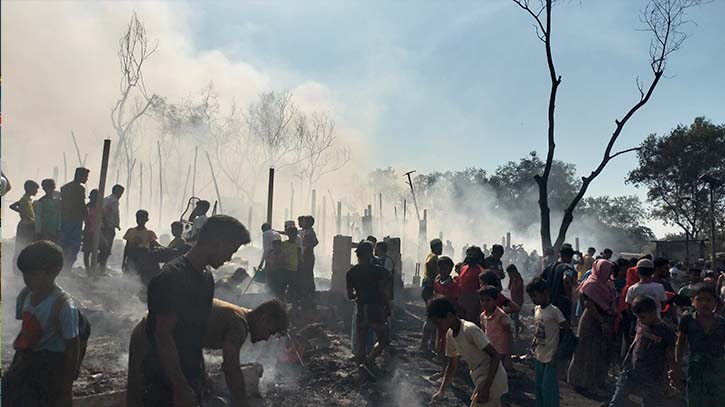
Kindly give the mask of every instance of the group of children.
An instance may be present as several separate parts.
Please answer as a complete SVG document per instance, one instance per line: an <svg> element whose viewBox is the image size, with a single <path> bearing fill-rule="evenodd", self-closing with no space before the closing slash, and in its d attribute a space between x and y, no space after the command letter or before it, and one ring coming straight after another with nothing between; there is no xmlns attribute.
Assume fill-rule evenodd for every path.
<svg viewBox="0 0 725 407"><path fill-rule="evenodd" d="M715 312L721 305L714 283L700 283L690 287L691 307L677 310L675 300L661 287L665 277L656 270L655 264L670 264L666 261L643 259L632 269L638 274L639 282L632 280L621 293L627 306L624 313L632 316L632 334L618 372L614 393L604 405L615 407L631 405L633 398L645 406L670 406L685 405L678 393L685 391L688 407L725 405L725 319ZM425 269L436 271L425 276L433 281L432 290L423 285L429 320L424 326L423 349L428 349L430 323L438 328L436 349L447 357L444 372L430 377L437 381L442 375L443 381L433 400L439 400L451 381L460 356L466 361L475 385L471 406L499 406L507 389L504 377L514 369L510 359L512 340L521 330L517 315L523 302L523 280L514 265L508 267L511 301L501 294L501 282L497 271L484 269L480 248L469 247L464 261L456 266L449 257L439 255L439 241L433 240ZM611 348L608 344L616 326L627 327L618 315L608 313L617 306L614 283L619 265L598 256L587 261L586 279L569 295L579 297L586 307L579 324L579 336L576 340L569 322L572 306L561 309L552 303L563 294L552 295L552 284L544 279L545 273L529 282L525 288L534 306L533 341L531 351L534 360L537 407L559 407L559 376L569 366L569 382L575 385L583 380L579 375L593 378L601 389L606 386ZM462 293L477 293L478 308L470 301L462 301ZM550 265L553 270L562 260L574 265L568 251ZM662 321L667 312L675 312L675 325ZM681 378L681 372L687 370L686 387ZM563 267L561 273L548 273L562 277L568 273ZM470 274L478 274L478 288ZM450 276L453 270L458 272L457 277ZM479 318L471 318L479 311Z"/></svg>

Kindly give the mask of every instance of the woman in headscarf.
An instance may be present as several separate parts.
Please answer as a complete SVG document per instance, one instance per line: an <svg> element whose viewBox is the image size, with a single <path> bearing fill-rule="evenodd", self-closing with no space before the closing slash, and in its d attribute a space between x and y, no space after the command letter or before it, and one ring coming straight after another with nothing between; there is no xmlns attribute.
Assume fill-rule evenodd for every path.
<svg viewBox="0 0 725 407"><path fill-rule="evenodd" d="M616 296L610 276L617 266L607 259L599 259L593 264L592 273L580 286L578 290L580 296L583 300L585 309L580 319L578 329L579 343L570 365L568 373L568 381L577 391L592 394L602 387L602 379L607 375L610 362L610 352L613 341L613 329L616 305Z"/></svg>

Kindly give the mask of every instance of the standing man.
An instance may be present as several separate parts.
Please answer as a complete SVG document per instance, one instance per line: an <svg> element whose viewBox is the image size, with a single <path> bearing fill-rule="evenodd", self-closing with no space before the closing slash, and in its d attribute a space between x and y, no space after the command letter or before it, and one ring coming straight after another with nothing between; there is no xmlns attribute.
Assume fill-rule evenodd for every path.
<svg viewBox="0 0 725 407"><path fill-rule="evenodd" d="M113 186L111 194L104 199L103 206L103 219L101 229L101 241L99 257L99 274L105 274L107 262L111 254L113 243L115 238L116 230L121 230L120 225L120 214L119 209L120 203L119 201L125 190L123 186L117 184Z"/></svg>
<svg viewBox="0 0 725 407"><path fill-rule="evenodd" d="M76 168L73 181L61 187L61 243L64 253L65 269L70 270L75 262L81 246L83 230L83 223L86 218L87 212L85 201L86 192L85 185L88 180L90 171L82 167Z"/></svg>
<svg viewBox="0 0 725 407"><path fill-rule="evenodd" d="M565 245L560 251L559 261L547 267L543 272L541 276L547 283L551 304L555 305L563 314L568 323L571 317L572 303L572 296L576 273L571 264L574 253L573 247Z"/></svg>
<svg viewBox="0 0 725 407"><path fill-rule="evenodd" d="M346 275L346 286L349 299L356 301L358 310L356 324L359 332L355 357L356 363L371 365L376 358L382 354L383 350L390 342L386 314L389 304L388 298L385 292L385 282L386 270L373 262L374 252L373 244L368 241L361 241L356 248L358 264L350 269ZM371 326L375 333L377 341L371 352L367 354L367 332Z"/></svg>
<svg viewBox="0 0 725 407"><path fill-rule="evenodd" d="M146 330L149 348L143 362L144 407L168 406L200 406L205 368L203 358L203 343L214 295L214 279L209 267L218 268L231 259L240 246L250 242L249 232L237 219L228 216L218 215L209 218L200 229L196 244L185 254L166 264L159 275L152 279L148 288L148 316Z"/></svg>
<svg viewBox="0 0 725 407"><path fill-rule="evenodd" d="M262 246L263 252L258 266L258 270L264 269L268 276L269 269L267 260L273 245L273 241L281 241L281 237L279 233L271 228L271 224L265 223L261 225L262 235Z"/></svg>
<svg viewBox="0 0 725 407"><path fill-rule="evenodd" d="M305 216L301 225L300 243L302 248L302 262L300 270L301 284L301 290L303 293L304 303L309 304L313 303L315 290L314 273L314 268L315 260L314 249L319 243L313 228L315 220L313 216Z"/></svg>
<svg viewBox="0 0 725 407"><path fill-rule="evenodd" d="M485 258L483 264L483 268L486 269L495 270L498 277L502 280L505 278L504 268L501 259L504 254L504 247L498 244L494 244L491 249L491 253L490 257Z"/></svg>

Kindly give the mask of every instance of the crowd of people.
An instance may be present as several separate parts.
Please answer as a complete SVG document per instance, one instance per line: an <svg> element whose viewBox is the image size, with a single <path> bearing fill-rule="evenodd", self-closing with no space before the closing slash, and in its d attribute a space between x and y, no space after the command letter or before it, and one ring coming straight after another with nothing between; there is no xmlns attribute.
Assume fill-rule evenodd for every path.
<svg viewBox="0 0 725 407"><path fill-rule="evenodd" d="M725 405L725 321L721 295L724 278L715 278L696 269L690 274L690 279L676 292L670 279L670 262L663 258L619 259L612 261L612 250L606 249L597 257L595 248L589 248L586 255L577 255L571 245L565 244L554 261L544 261L536 276L525 285L516 265L507 266L509 299L502 294L501 246L494 245L488 258L478 246L467 247L464 260L457 264L442 254L440 240L434 239L430 245L431 251L426 260L421 294L427 305L427 320L423 326L421 350L438 352L446 361L443 371L430 379L443 381L431 401L440 400L453 379L460 357L465 361L475 384L471 405L493 407L507 404L508 378L517 375L510 360L513 340L524 329L518 316L524 301L524 286L533 306L533 340L530 350L534 360L536 387L536 405L540 407L560 406L559 380L564 379L583 395L606 401L602 405L613 407L630 406L634 397L644 406L675 406L704 407ZM608 390L606 377L617 376L613 393Z"/></svg>
<svg viewBox="0 0 725 407"><path fill-rule="evenodd" d="M454 262L452 243L433 239L424 262L421 295L427 310L420 346L421 352L439 354L446 361L431 379L441 381L431 400L442 401L463 358L475 385L470 405L493 407L507 404L510 380L519 376L513 365L514 341L528 330L534 338L529 351L534 363L537 407L558 407L560 379L568 381L578 393L605 400L610 407L628 406L634 396L645 406L680 406L705 407L722 405L725 392L725 321L721 295L725 275L692 267L687 273L664 258L612 259L612 250L577 252L566 243L555 256L550 248L542 256L517 248L467 246L462 261ZM285 222L282 233L262 224L262 256L253 280L265 283L274 298L251 310L214 298L221 287L234 287L250 276L241 267L229 278L215 282L211 269L218 269L251 239L246 227L230 216L208 214L211 204L198 200L190 217L171 223L172 241L164 247L147 225L151 215L144 209L136 211L136 226L125 231L122 271L137 274L144 286L141 296L148 309L130 335L127 400L129 406L198 406L209 392L203 349L222 349L224 361L222 367L234 405L248 405L239 359L240 348L248 337L255 343L287 330L289 313L315 308L315 247L319 244L312 215ZM88 255L91 241L98 238L98 267L84 255L87 275L105 276L116 233L122 229L118 205L125 188L116 184L106 198L85 190L89 169L77 168L74 179L59 190L52 179L24 182L24 196L10 207L19 214L14 262L25 284L16 301L16 318L23 323L13 345L16 354L2 381L2 403L8 406L72 406L72 382L77 378L91 332L90 325L71 295L55 282L62 270L71 270L82 247ZM357 262L346 274L347 298L354 302L352 344L355 362L368 373L391 343L390 327L394 310L393 299L400 272L388 251L388 242L371 236L354 245ZM533 314L533 324L527 327L521 314ZM41 186L45 196L32 202ZM606 377L617 377L609 388Z"/></svg>
<svg viewBox="0 0 725 407"><path fill-rule="evenodd" d="M146 228L150 213L142 209L136 212L136 226L127 230L123 237L126 242L121 266L124 271L136 273L144 285L141 296L149 308L130 335L127 399L127 406L199 406L210 393L210 382L202 354L203 349L221 349L223 354L222 367L231 399L236 405L245 406L249 401L239 359L240 349L248 337L254 343L288 330L288 306L274 298L251 310L214 298L217 285L211 271L228 262L241 246L250 242L249 232L237 219L222 215L206 216L210 206L207 201L198 201L189 219L173 222L171 228L174 239L165 248L159 244L155 232ZM12 362L2 377L2 405L12 407L73 406L72 386L79 374L92 328L71 293L64 290L56 281L61 272L70 273L82 245L86 253L90 252L89 241L100 225L98 267L94 267L84 258L88 276L104 276L116 231L120 229L118 202L125 190L118 184L98 207L98 191L91 191L86 202L84 185L88 178L89 170L79 167L73 181L56 192L54 180L44 180L41 184L45 192L43 198L32 202L39 185L33 181L25 181L23 198L11 205L20 215L13 263L26 286L16 295L15 316L22 323L13 345L15 352ZM232 278L219 283L228 284L247 271L238 269ZM315 261L309 256L300 258L301 265Z"/></svg>

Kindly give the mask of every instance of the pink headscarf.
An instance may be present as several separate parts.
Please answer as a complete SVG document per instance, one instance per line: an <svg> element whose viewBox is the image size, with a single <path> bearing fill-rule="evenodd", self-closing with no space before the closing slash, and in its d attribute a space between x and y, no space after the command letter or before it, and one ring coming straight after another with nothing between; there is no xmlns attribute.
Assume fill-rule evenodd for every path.
<svg viewBox="0 0 725 407"><path fill-rule="evenodd" d="M604 259L599 259L594 262L591 275L580 285L578 291L586 296L595 303L603 310L608 311L612 309L615 298L615 292L609 279L611 273L614 265L611 261Z"/></svg>

